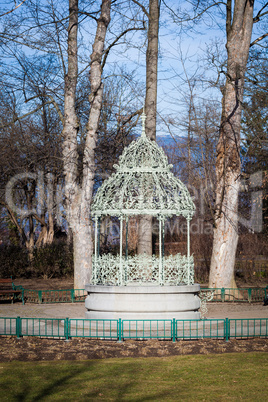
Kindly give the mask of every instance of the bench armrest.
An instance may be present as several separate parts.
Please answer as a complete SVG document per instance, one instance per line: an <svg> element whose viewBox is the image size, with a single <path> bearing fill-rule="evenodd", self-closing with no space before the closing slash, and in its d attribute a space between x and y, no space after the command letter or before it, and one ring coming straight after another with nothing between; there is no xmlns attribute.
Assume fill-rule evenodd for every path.
<svg viewBox="0 0 268 402"><path fill-rule="evenodd" d="M15 290L19 290L23 291L25 289L20 285L14 285L13 281L12 284L12 289Z"/></svg>

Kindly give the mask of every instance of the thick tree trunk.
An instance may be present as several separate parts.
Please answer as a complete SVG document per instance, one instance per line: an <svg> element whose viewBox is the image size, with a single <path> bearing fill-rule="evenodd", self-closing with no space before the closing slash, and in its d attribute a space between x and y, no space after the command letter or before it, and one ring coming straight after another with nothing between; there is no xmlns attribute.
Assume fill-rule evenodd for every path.
<svg viewBox="0 0 268 402"><path fill-rule="evenodd" d="M86 283L90 283L91 279L91 260L93 247L91 237L91 226L89 220L89 214L88 217L80 220L80 224L78 225L76 230L73 230L73 251L75 272L74 279L74 289L84 289Z"/></svg>
<svg viewBox="0 0 268 402"><path fill-rule="evenodd" d="M97 132L101 110L103 93L102 74L102 58L106 34L110 19L111 0L103 0L102 4L100 17L97 23L97 28L91 56L91 68L90 75L91 93L89 97L90 105L90 112L87 127L86 139L83 162L83 176L81 194L81 207L82 213L81 218L80 231L74 235L74 253L76 266L80 265L79 274L77 268L77 274L75 278L75 284L81 283L80 288L85 286L85 283L90 283L92 275L92 254L93 250L92 237L92 227L90 221L90 207L92 199L95 170L95 151L97 139ZM83 253L80 249L81 245L76 238L81 239L84 250ZM81 238L81 233L84 233L84 237Z"/></svg>
<svg viewBox="0 0 268 402"><path fill-rule="evenodd" d="M227 5L227 42L226 46L228 55L226 82L222 102L222 115L219 142L217 148L216 173L217 178L216 191L215 218L215 224L210 274L209 283L209 287L215 288L228 287L235 287L234 274L234 268L238 236L238 201L240 170L240 137L241 115L241 105L243 98L244 80L252 31L253 19L253 1L243 0L236 0L235 3L232 17L232 2L228 0Z"/></svg>
<svg viewBox="0 0 268 402"><path fill-rule="evenodd" d="M79 126L75 108L77 77L78 70L77 65L77 37L78 15L78 0L70 0L70 13L68 35L68 70L65 80L65 122L63 132L64 139L63 150L64 169L65 179L65 195L67 215L67 219L73 235L74 263L74 289L83 289L86 283L91 282L92 266L92 231L90 219L90 208L93 190L95 167L95 157L94 150L96 146L96 138L101 108L103 91L101 78L102 72L102 67L101 65L107 28L110 21L110 16L111 0L103 0L102 3L100 16L97 22L97 28L91 56L91 66L90 75L91 93L89 98L90 102L90 113L87 128L86 138L83 161L82 183L79 185L77 165L78 160L77 141L77 137Z"/></svg>
<svg viewBox="0 0 268 402"><path fill-rule="evenodd" d="M146 58L146 87L145 110L146 117L145 128L146 134L150 139L155 140L156 138L156 123L157 101L157 79L158 57L158 43L159 21L159 16L160 8L158 0L149 0L149 16L148 39ZM141 216L139 221L138 232L138 254L144 254L152 255L152 217L148 216Z"/></svg>
<svg viewBox="0 0 268 402"><path fill-rule="evenodd" d="M30 263L32 263L34 259L34 227L33 218L30 214L29 219L29 232L28 239L26 242L26 247L28 252L28 256Z"/></svg>
<svg viewBox="0 0 268 402"><path fill-rule="evenodd" d="M140 217L138 224L138 245L137 250L138 254L145 254L152 255L152 218L153 217L144 215Z"/></svg>

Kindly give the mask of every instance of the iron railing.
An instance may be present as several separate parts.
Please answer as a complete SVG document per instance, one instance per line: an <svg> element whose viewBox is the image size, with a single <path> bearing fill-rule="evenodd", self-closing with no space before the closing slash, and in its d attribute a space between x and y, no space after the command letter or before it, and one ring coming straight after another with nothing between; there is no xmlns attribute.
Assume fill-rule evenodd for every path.
<svg viewBox="0 0 268 402"><path fill-rule="evenodd" d="M83 302L87 296L87 292L83 289L71 289L49 290L38 290L24 289L24 298L27 303L37 303L41 304L58 303L68 303ZM213 299L210 301L217 302L247 302L251 303L256 302L262 302L268 295L268 287L264 288L201 288L201 292L209 292L213 291Z"/></svg>
<svg viewBox="0 0 268 402"><path fill-rule="evenodd" d="M49 290L38 290L24 289L24 297L27 303L37 303L41 304L60 303L68 303L83 302L87 296L87 292L83 289L71 289Z"/></svg>
<svg viewBox="0 0 268 402"><path fill-rule="evenodd" d="M268 287L264 288L201 288L201 291L206 292L213 292L213 299L210 301L216 302L220 301L221 302L261 302L265 299L268 294Z"/></svg>
<svg viewBox="0 0 268 402"><path fill-rule="evenodd" d="M77 337L82 338L86 338L109 339L121 341L125 339L148 339L171 340L174 342L177 340L191 340L208 338L211 339L224 339L227 341L231 338L239 339L260 337L264 338L268 338L268 318L242 319L228 319L184 320L124 320L120 319L116 320L102 320L57 318L32 318L10 317L0 317L0 335L5 336L17 336L17 338L25 336L35 336L39 337L68 339Z"/></svg>

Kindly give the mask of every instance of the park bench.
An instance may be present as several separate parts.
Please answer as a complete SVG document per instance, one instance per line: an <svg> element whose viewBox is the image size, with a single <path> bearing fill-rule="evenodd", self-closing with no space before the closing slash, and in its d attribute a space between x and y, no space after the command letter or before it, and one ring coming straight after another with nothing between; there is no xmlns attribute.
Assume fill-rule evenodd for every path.
<svg viewBox="0 0 268 402"><path fill-rule="evenodd" d="M24 290L22 286L15 286L11 278L7 279L0 279L0 301L12 300L11 301L12 303L17 300L21 300L24 305Z"/></svg>

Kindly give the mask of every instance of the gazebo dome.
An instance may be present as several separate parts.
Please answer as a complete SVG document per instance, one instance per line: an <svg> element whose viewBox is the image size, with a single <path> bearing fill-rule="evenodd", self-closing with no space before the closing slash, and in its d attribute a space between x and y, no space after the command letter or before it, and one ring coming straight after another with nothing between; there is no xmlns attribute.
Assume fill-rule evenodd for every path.
<svg viewBox="0 0 268 402"><path fill-rule="evenodd" d="M91 211L93 216L107 215L120 217L134 215L146 215L164 217L175 215L183 215L186 219L191 219L195 211L195 207L188 190L184 184L171 173L172 165L168 164L167 158L162 148L158 146L156 142L149 139L145 134L145 116L143 113L142 118L142 133L140 138L129 145L120 157L118 165L114 166L116 171L102 185L98 190L95 196Z"/></svg>

